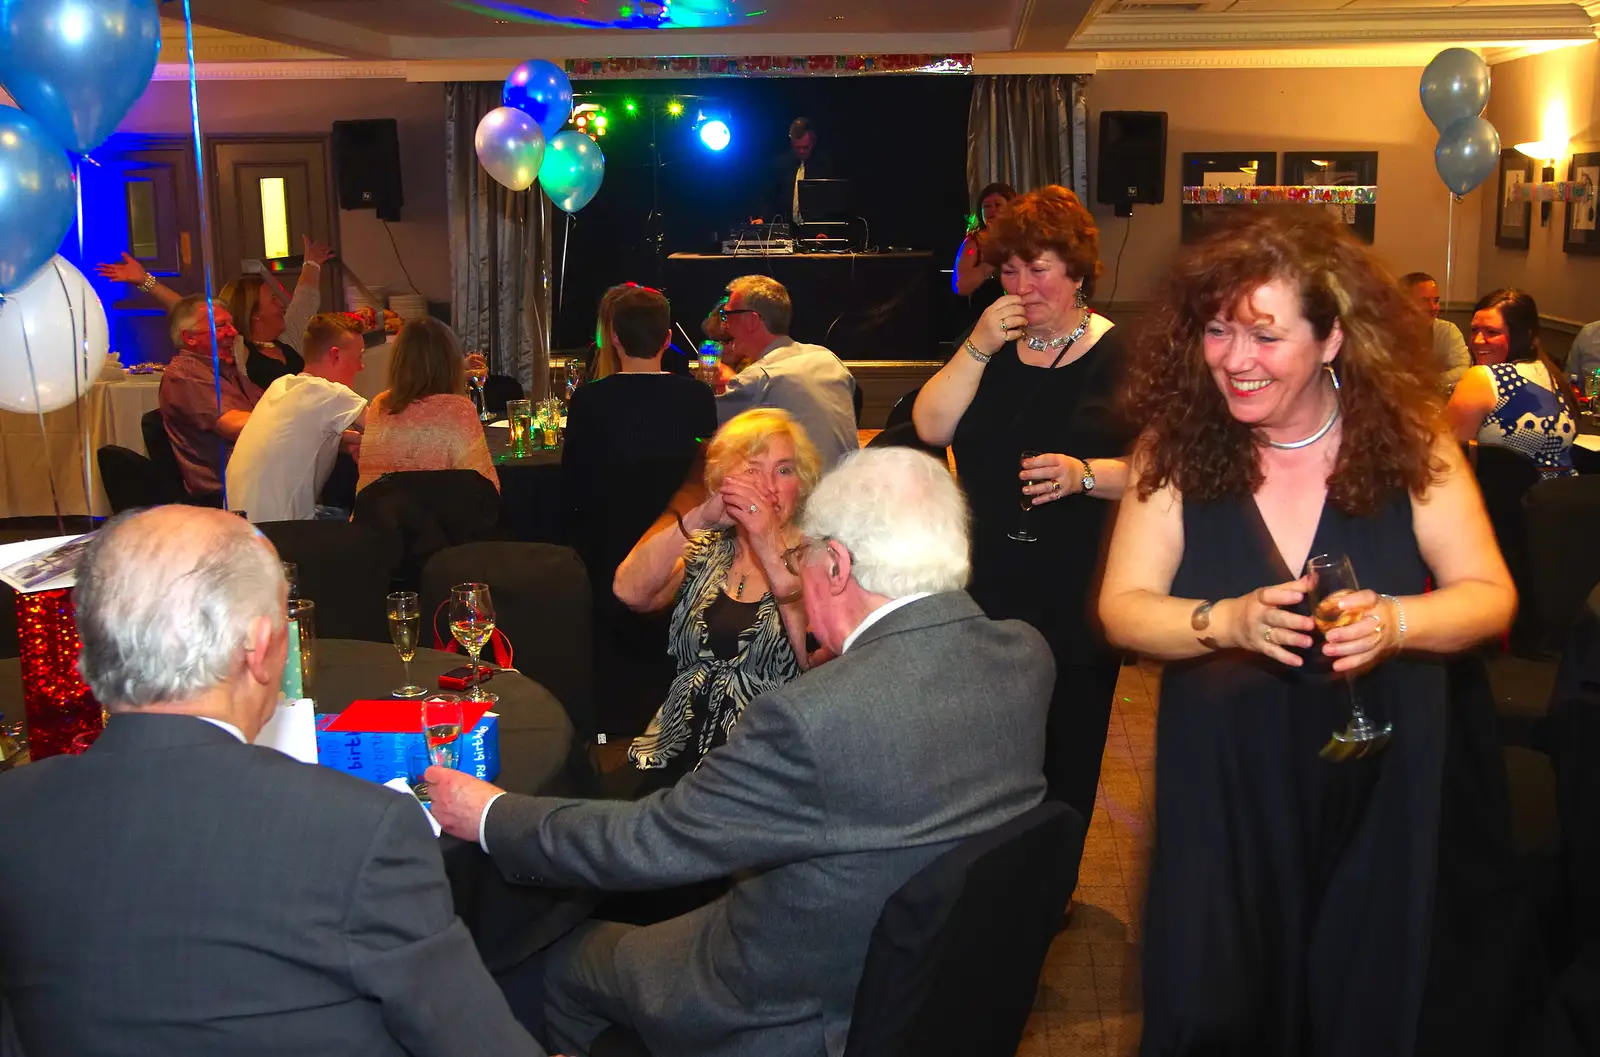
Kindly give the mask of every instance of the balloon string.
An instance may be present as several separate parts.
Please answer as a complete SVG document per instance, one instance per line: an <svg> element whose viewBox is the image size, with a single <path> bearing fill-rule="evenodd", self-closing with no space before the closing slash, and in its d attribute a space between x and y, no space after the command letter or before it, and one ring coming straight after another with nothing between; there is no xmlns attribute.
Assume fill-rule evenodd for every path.
<svg viewBox="0 0 1600 1057"><path fill-rule="evenodd" d="M1445 312L1449 311L1453 282L1454 250L1454 209L1458 197L1453 191L1449 191L1449 203L1447 215L1447 249L1446 272L1443 306Z"/></svg>
<svg viewBox="0 0 1600 1057"><path fill-rule="evenodd" d="M564 291L567 266L568 249L570 242L570 231L573 221L572 214L564 212L565 219L561 268L561 277L558 289L557 314L559 314L564 304Z"/></svg>
<svg viewBox="0 0 1600 1057"><path fill-rule="evenodd" d="M52 265L66 304L74 352L72 359L75 422L80 443L81 467L85 516L94 517L92 482L90 463L92 442L83 416L80 382L80 374L87 378L87 322L85 313L80 333L80 319L75 315L71 294L58 262L53 260Z"/></svg>
<svg viewBox="0 0 1600 1057"><path fill-rule="evenodd" d="M192 0L183 0L188 81L191 109L191 125L195 156L205 293L207 300L207 316L210 329L215 398L219 417L223 414L219 356L214 299L213 254L209 229L208 198L198 102L197 81L192 12ZM223 507L227 508L226 483L226 443L219 433L217 440L219 452L218 465L223 471L219 475L223 496Z"/></svg>
<svg viewBox="0 0 1600 1057"><path fill-rule="evenodd" d="M52 500L52 506L57 523L58 534L66 535L53 469L52 461L49 457L48 438L41 401L39 397L36 372L31 354L31 344L28 339L26 319L21 319L19 325L25 359L28 368L30 383L35 399L35 407L41 442L45 455L44 463ZM10 301L3 295L0 295L0 312L4 311Z"/></svg>
<svg viewBox="0 0 1600 1057"><path fill-rule="evenodd" d="M74 185L76 193L77 223L77 236L80 267L86 267L84 252L84 215L82 177L82 155L76 155L74 163Z"/></svg>

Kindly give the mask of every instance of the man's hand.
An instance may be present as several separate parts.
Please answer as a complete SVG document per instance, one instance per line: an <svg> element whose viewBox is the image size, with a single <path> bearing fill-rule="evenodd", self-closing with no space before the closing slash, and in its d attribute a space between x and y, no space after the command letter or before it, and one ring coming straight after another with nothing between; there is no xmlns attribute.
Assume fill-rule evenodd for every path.
<svg viewBox="0 0 1600 1057"><path fill-rule="evenodd" d="M423 778L428 784L433 806L433 815L445 831L461 839L477 843L479 836L479 824L485 807L490 800L504 790L454 769L434 765L426 769Z"/></svg>

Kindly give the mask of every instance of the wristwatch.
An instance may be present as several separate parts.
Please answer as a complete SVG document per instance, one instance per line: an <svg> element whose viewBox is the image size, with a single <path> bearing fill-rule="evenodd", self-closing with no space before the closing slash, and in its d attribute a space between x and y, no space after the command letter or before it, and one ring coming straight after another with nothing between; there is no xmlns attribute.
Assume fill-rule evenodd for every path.
<svg viewBox="0 0 1600 1057"><path fill-rule="evenodd" d="M1081 482L1081 489L1083 493L1088 493L1092 492L1096 484L1096 479L1088 459L1083 460L1084 471Z"/></svg>
<svg viewBox="0 0 1600 1057"><path fill-rule="evenodd" d="M1204 601L1193 610L1191 617L1191 626L1196 631L1206 631L1209 627L1211 613L1216 601Z"/></svg>

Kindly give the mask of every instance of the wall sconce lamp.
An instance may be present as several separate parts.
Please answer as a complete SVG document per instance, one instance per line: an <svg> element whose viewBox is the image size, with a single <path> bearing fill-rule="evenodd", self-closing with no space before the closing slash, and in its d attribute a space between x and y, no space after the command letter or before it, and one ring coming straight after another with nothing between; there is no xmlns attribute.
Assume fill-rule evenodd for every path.
<svg viewBox="0 0 1600 1057"><path fill-rule="evenodd" d="M1541 140L1516 144L1515 149L1520 153L1537 161L1544 162L1540 175L1540 183L1553 183L1555 179L1555 161L1566 154L1567 141ZM1543 200L1540 204L1540 224L1545 227L1549 222L1551 210L1551 202Z"/></svg>

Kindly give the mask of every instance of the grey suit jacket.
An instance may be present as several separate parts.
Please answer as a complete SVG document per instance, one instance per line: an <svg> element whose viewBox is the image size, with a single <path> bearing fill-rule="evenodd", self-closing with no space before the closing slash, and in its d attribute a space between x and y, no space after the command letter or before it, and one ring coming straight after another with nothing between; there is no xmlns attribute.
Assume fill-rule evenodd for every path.
<svg viewBox="0 0 1600 1057"><path fill-rule="evenodd" d="M860 448L854 409L855 379L840 359L825 347L795 342L781 337L761 358L743 369L717 398L719 421L724 423L736 415L757 406L783 408L799 422L820 455L824 473L833 467L844 455Z"/></svg>
<svg viewBox="0 0 1600 1057"><path fill-rule="evenodd" d="M179 715L117 715L84 756L51 758L0 775L0 986L28 1057L331 1055L371 1057L545 1054L514 1018L454 912L436 840L414 802L376 785L251 745L202 720Z"/></svg>
<svg viewBox="0 0 1600 1057"><path fill-rule="evenodd" d="M736 874L742 878L725 897L688 915L628 934L615 954L633 1026L656 1057L811 1057L842 1052L870 934L886 899L911 875L959 840L991 829L1040 802L1046 709L1054 681L1054 661L1041 636L1021 622L991 622L965 593L956 591L909 603L868 628L844 655L751 702L728 741L674 787L635 803L500 797L486 818L487 850L512 880L625 889L655 888Z"/></svg>

